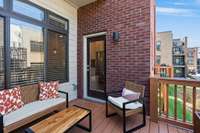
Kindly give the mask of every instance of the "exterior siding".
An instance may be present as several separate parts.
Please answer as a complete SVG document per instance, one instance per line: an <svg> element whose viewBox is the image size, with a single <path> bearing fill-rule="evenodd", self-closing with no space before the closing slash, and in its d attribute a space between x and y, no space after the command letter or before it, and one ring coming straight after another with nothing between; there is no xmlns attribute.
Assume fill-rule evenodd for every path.
<svg viewBox="0 0 200 133"><path fill-rule="evenodd" d="M149 77L153 74L154 56L154 46L155 42L154 40L155 36L154 13L154 0L98 0L95 2L85 6L78 9L78 51L77 55L78 67L77 69L78 73L78 96L82 99L83 95L83 36L93 33L103 32L107 32L106 45L106 59L107 63L106 70L106 84L107 92L114 90L118 90L124 86L124 81L128 80L136 82L142 84L146 86L146 91L145 95L148 104L149 102ZM120 41L117 43L112 41L112 32L120 32Z"/></svg>
<svg viewBox="0 0 200 133"><path fill-rule="evenodd" d="M61 0L50 0L52 1L46 0L31 0L31 1L40 6L54 12L55 13L69 20L69 28L70 26L69 33L69 82L61 84L59 89L65 91L69 93L69 98L70 100L78 98L77 97L77 91L76 87L73 87L73 84L77 85L77 9L66 2Z"/></svg>

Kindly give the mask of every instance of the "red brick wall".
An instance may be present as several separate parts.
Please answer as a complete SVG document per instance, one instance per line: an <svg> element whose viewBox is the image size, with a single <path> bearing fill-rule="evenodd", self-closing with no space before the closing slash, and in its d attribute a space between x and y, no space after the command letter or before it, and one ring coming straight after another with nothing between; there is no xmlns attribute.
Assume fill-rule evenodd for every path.
<svg viewBox="0 0 200 133"><path fill-rule="evenodd" d="M107 65L106 74L107 82L106 87L108 91L120 89L124 85L124 81L127 80L133 81L142 84L146 86L146 91L145 95L147 98L147 103L149 103L149 78L153 69L154 39L155 32L154 31L154 16L154 12L153 8L154 2L153 0L98 0L98 1L85 6L78 9L78 74L78 96L81 97L83 96L83 35L87 35L92 33L96 33L104 31L107 32L106 47L106 57ZM116 44L112 39L112 32L120 32L120 41Z"/></svg>

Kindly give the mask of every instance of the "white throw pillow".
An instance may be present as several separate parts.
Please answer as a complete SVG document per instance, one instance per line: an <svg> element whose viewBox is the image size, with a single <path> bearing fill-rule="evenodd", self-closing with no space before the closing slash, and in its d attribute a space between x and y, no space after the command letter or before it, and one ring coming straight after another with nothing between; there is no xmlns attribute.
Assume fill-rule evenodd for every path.
<svg viewBox="0 0 200 133"><path fill-rule="evenodd" d="M137 92L124 88L122 92L122 96L130 95L134 94L132 95L139 95L137 94L141 95L139 94L141 93Z"/></svg>
<svg viewBox="0 0 200 133"><path fill-rule="evenodd" d="M124 88L122 92L122 97L123 97L128 100L136 100L140 98L140 93L136 92L133 91L128 89Z"/></svg>

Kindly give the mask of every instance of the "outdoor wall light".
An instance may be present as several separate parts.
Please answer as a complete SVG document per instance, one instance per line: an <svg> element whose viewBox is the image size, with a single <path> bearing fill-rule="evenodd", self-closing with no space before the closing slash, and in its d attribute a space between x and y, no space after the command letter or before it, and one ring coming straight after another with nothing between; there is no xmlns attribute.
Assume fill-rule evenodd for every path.
<svg viewBox="0 0 200 133"><path fill-rule="evenodd" d="M112 33L113 41L118 42L119 42L120 37L120 33L118 32L114 32Z"/></svg>

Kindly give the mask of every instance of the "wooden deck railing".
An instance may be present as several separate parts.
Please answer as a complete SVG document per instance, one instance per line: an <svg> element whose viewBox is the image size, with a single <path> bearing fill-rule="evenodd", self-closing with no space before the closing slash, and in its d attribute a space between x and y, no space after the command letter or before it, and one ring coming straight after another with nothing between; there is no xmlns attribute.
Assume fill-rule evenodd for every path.
<svg viewBox="0 0 200 133"><path fill-rule="evenodd" d="M157 120L163 120L173 124L187 128L193 128L193 120L194 112L198 110L200 110L200 81L192 80L177 79L163 78L150 78L150 116L152 121L157 122L159 121Z"/></svg>

